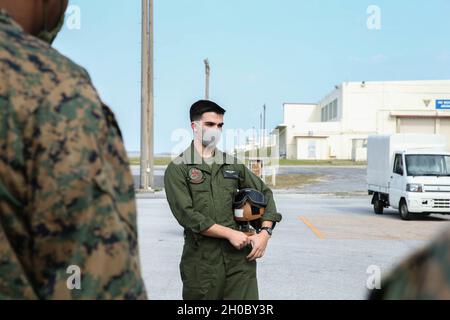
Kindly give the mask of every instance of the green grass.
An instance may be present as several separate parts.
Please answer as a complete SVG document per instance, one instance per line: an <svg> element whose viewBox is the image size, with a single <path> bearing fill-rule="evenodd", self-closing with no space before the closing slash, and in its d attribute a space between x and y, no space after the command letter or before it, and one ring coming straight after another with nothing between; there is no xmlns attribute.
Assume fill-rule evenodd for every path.
<svg viewBox="0 0 450 320"><path fill-rule="evenodd" d="M156 192L161 192L163 189L159 187L155 187L153 191ZM134 192L139 193L146 193L146 191L143 191L138 189Z"/></svg>
<svg viewBox="0 0 450 320"><path fill-rule="evenodd" d="M266 176L266 182L269 187L275 189L289 189L302 187L302 186L318 182L323 175L315 174L292 174L288 175L278 175L276 178L276 185L273 187L272 182L271 176Z"/></svg>
<svg viewBox="0 0 450 320"><path fill-rule="evenodd" d="M293 165L291 166L300 165L317 165L330 166L328 165L337 166L342 166L367 165L367 162L363 161L340 160L298 160L280 159L279 162L280 165Z"/></svg>
<svg viewBox="0 0 450 320"><path fill-rule="evenodd" d="M156 157L154 160L154 165L163 166L163 165L167 165L171 162L171 158L169 157ZM129 159L130 163L130 165L140 165L140 158L138 157L133 157Z"/></svg>
<svg viewBox="0 0 450 320"><path fill-rule="evenodd" d="M283 159L279 159L279 165L292 165L290 166L298 165L312 165L335 166L355 166L359 165L361 166L368 165L366 161L339 160L297 160ZM259 157L260 155L264 157L271 157L271 153L272 149L270 148L261 148L263 149L258 149L251 151L247 151L244 153L246 158L251 157Z"/></svg>
<svg viewBox="0 0 450 320"><path fill-rule="evenodd" d="M340 160L299 160L279 159L279 165L284 166L288 165L292 166L299 165L297 166L306 165L313 165L334 166L355 166L359 165L362 166L367 165L367 162L362 161ZM169 157L156 157L154 161L154 165L162 166L170 164L171 158ZM140 157L133 157L129 159L131 165L140 165Z"/></svg>
<svg viewBox="0 0 450 320"><path fill-rule="evenodd" d="M261 148L250 151L243 152L246 158L251 157L261 157L259 156L266 157L271 157L272 152L272 148Z"/></svg>

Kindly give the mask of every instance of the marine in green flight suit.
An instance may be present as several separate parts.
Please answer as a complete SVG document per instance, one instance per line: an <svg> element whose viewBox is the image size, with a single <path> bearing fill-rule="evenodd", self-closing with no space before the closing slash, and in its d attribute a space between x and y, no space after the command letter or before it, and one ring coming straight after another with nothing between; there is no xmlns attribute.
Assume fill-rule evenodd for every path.
<svg viewBox="0 0 450 320"><path fill-rule="evenodd" d="M183 282L183 299L188 300L230 300L255 300L259 299L256 272L256 259L263 257L273 226L283 218L277 211L271 190L243 164L233 157L222 152L216 148L223 124L224 109L210 101L202 100L192 105L190 114L195 137L189 148L171 162L166 170L164 179L167 199L172 212L179 223L184 229L185 241L180 266L181 277ZM236 191L243 188L253 188L263 193L268 201L266 212L263 218L263 227L269 228L250 238L238 230L234 218L232 203Z"/></svg>

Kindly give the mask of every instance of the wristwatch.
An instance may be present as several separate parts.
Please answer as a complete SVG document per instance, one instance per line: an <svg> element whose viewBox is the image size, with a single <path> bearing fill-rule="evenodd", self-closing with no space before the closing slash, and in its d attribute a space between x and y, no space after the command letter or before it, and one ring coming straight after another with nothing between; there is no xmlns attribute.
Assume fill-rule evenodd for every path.
<svg viewBox="0 0 450 320"><path fill-rule="evenodd" d="M267 231L267 232L271 237L273 233L273 228L267 227L262 227L260 230L260 232L264 230Z"/></svg>

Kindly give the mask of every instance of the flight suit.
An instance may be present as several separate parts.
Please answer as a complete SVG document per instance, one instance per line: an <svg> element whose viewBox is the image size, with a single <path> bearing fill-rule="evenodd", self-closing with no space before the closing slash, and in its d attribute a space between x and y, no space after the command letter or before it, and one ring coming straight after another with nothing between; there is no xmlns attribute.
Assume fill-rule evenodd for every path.
<svg viewBox="0 0 450 320"><path fill-rule="evenodd" d="M190 147L182 154L171 162L166 170L164 179L167 199L172 212L180 225L184 227L185 242L180 265L180 271L183 284L183 300L198 300L202 299L215 300L227 299L244 300L258 300L258 288L256 274L256 261L249 262L246 258L252 249L248 246L242 250L235 249L228 240L207 237L200 234L215 224L235 229L239 226L234 220L233 207L233 201L234 195L238 189L247 188L257 189L264 194L268 201L263 221L281 222L281 214L277 213L276 207L271 190L243 164L236 159L216 149L214 155L214 161L211 166L204 162L192 143Z"/></svg>

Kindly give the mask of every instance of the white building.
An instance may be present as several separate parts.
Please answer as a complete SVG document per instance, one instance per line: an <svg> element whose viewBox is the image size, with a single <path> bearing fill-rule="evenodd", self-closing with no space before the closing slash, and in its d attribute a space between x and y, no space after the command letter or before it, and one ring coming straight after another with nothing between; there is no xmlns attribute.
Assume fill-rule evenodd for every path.
<svg viewBox="0 0 450 320"><path fill-rule="evenodd" d="M289 159L307 159L322 160L333 159L366 160L366 145L367 137L372 134L407 133L438 133L446 135L450 143L450 80L438 81L403 81L381 82L348 82L340 85L318 103L284 103L284 123L277 126L280 136L280 156Z"/></svg>

